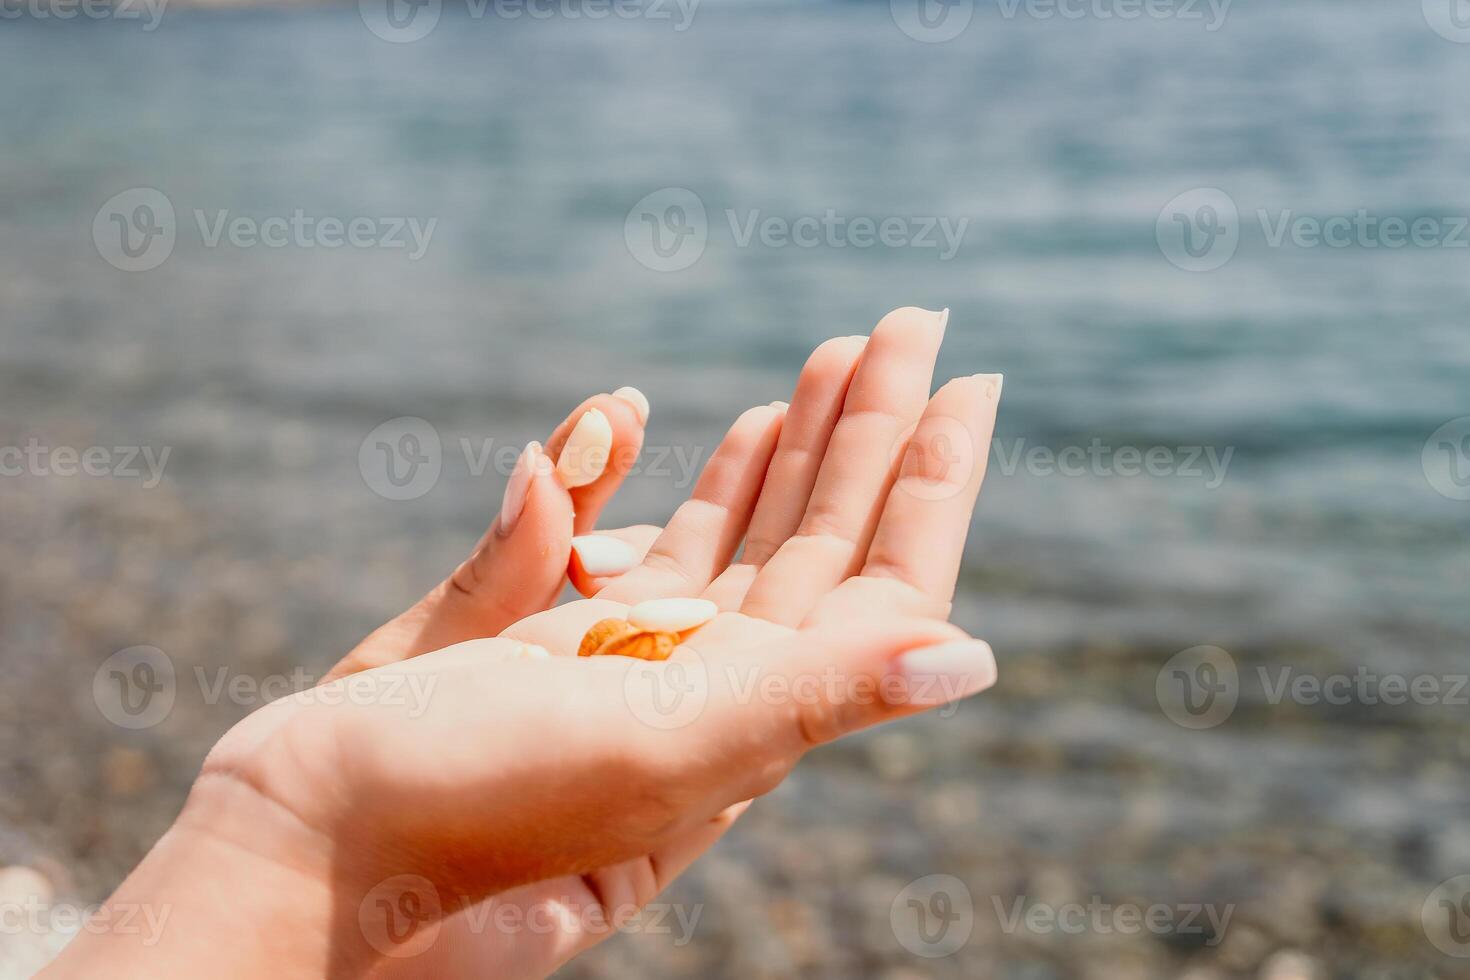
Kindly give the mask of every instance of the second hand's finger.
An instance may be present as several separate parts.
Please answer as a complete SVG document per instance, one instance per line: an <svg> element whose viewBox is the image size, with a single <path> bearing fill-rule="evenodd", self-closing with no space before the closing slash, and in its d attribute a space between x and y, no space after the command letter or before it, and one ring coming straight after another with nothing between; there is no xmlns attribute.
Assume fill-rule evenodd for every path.
<svg viewBox="0 0 1470 980"><path fill-rule="evenodd" d="M571 487L570 491L575 515L574 533L585 534L595 527L598 516L636 463L643 441L650 410L647 398L636 388L624 387L611 394L600 394L587 399L556 428L546 443L546 454L558 466L563 483L573 484L595 471L600 472L588 483ZM577 459L561 459L573 431L589 411L597 411L605 418L611 430L611 446L605 458L600 456L600 449L572 447ZM566 479L566 473L575 474L571 479Z"/></svg>
<svg viewBox="0 0 1470 980"><path fill-rule="evenodd" d="M785 412L783 406L770 405L749 409L736 420L703 470L691 496L675 513L640 565L599 594L599 598L630 602L659 597L699 595L729 563L743 538L775 448Z"/></svg>
<svg viewBox="0 0 1470 980"><path fill-rule="evenodd" d="M873 333L847 391L842 413L832 434L800 526L755 577L740 611L789 626L799 624L820 598L860 568L896 472L902 437L920 416L928 399L932 374L948 315L907 307L886 315Z"/></svg>
<svg viewBox="0 0 1470 980"><path fill-rule="evenodd" d="M840 416L845 395L868 340L865 336L831 338L817 347L801 371L750 525L740 558L722 572L703 594L723 609L738 610L759 569L798 528L820 468L829 440Z"/></svg>
<svg viewBox="0 0 1470 980"><path fill-rule="evenodd" d="M888 614L948 616L975 503L984 477L1003 378L999 375L978 375L950 381L933 397L907 445L900 474L890 492L860 575L844 582L820 602L807 621L841 621L849 617Z"/></svg>

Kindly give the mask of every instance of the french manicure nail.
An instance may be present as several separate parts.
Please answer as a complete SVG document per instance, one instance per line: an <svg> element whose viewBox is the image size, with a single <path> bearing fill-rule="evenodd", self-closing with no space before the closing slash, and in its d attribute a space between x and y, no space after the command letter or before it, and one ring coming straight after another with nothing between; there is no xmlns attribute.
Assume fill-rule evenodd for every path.
<svg viewBox="0 0 1470 980"><path fill-rule="evenodd" d="M630 386L623 386L612 392L612 396L620 399L632 405L641 424L646 424L650 415L650 404L646 396L638 388Z"/></svg>
<svg viewBox="0 0 1470 980"><path fill-rule="evenodd" d="M783 412L789 410L789 403L783 400L778 400L770 403L769 406Z"/></svg>
<svg viewBox="0 0 1470 980"><path fill-rule="evenodd" d="M631 545L617 538L593 534L573 537L571 545L585 571L589 576L598 577L621 574L630 570L638 563L638 554Z"/></svg>
<svg viewBox="0 0 1470 980"><path fill-rule="evenodd" d="M552 655L547 649L537 644L523 643L512 655L512 659L522 659L541 660L550 659Z"/></svg>
<svg viewBox="0 0 1470 980"><path fill-rule="evenodd" d="M503 538L510 535L519 519L527 498L531 482L535 474L541 452L540 443L533 441L527 445L517 460L505 488L497 526L497 534Z"/></svg>
<svg viewBox="0 0 1470 980"><path fill-rule="evenodd" d="M608 418L599 410L594 408L586 411L573 428L558 458L556 472L564 487L572 489L593 483L605 470L612 445L613 434Z"/></svg>
<svg viewBox="0 0 1470 980"><path fill-rule="evenodd" d="M939 314L938 327L942 335L946 331L948 322L950 315L950 310L947 306Z"/></svg>
<svg viewBox="0 0 1470 980"><path fill-rule="evenodd" d="M906 705L935 706L952 702L975 694L992 686L997 681L997 669L992 648L981 640L963 640L909 650L896 658L892 670L902 679Z"/></svg>

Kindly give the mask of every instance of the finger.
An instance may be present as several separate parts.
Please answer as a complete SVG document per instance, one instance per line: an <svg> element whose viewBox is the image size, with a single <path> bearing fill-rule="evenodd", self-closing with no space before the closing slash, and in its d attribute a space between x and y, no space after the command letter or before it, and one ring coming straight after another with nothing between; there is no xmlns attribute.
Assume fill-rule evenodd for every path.
<svg viewBox="0 0 1470 980"><path fill-rule="evenodd" d="M655 525L635 525L619 529L602 529L590 534L576 536L572 540L572 551L568 574L573 585L584 596L589 597L611 584L618 577L639 565L662 530Z"/></svg>
<svg viewBox="0 0 1470 980"><path fill-rule="evenodd" d="M652 760L686 786L710 786L709 811L771 791L806 750L869 726L956 701L990 687L996 680L995 660L989 646L940 621L893 619L879 622L814 627L728 653L731 644L701 630L667 662L632 668L666 681L666 690L654 683L625 683L622 692L631 713L646 722L659 717L684 720L682 727L663 731L653 745L668 758Z"/></svg>
<svg viewBox="0 0 1470 980"><path fill-rule="evenodd" d="M837 423L848 388L869 338L861 336L831 338L817 347L801 371L755 512L752 517L740 562L760 566L798 529L816 480L826 448Z"/></svg>
<svg viewBox="0 0 1470 980"><path fill-rule="evenodd" d="M615 395L598 395L586 400L554 430L546 450L533 441L519 457L505 488L499 513L466 561L415 606L371 634L328 673L326 680L412 657L467 639L496 635L509 624L551 605L559 594L568 571L574 528L592 527L603 506L635 462L642 443L648 403L636 389L623 388ZM588 483L568 490L555 467L579 421L594 410L605 419L611 432L611 446L604 454L579 449L579 458L586 467L601 467L600 475Z"/></svg>
<svg viewBox="0 0 1470 980"><path fill-rule="evenodd" d="M636 463L642 447L649 411L647 398L637 388L625 387L612 394L600 394L587 399L553 432L546 445L547 456L559 466L570 436L587 412L596 411L606 418L612 431L611 446L605 453L599 448L571 447L576 458L566 460L566 467L575 469L580 479L596 475L589 483L570 488L575 516L575 533L585 534L595 527L598 516Z"/></svg>
<svg viewBox="0 0 1470 980"><path fill-rule="evenodd" d="M703 594L724 610L738 610L759 569L798 528L851 380L869 338L859 336L832 338L818 346L802 369L738 560L724 570Z"/></svg>
<svg viewBox="0 0 1470 980"><path fill-rule="evenodd" d="M572 537L571 498L553 474L551 463L534 442L520 456L507 485L502 513L520 511L508 534L501 534L504 524L499 517L471 558L411 609L376 630L327 674L326 680L415 657L478 636L493 635L530 614L550 607L562 588Z"/></svg>
<svg viewBox="0 0 1470 980"><path fill-rule="evenodd" d="M796 534L783 544L755 578L741 608L747 614L790 625L798 624L822 596L859 569L894 477L903 435L918 419L928 398L934 364L949 315L906 307L885 316L874 331L848 388L841 416L836 424Z"/></svg>
<svg viewBox="0 0 1470 980"><path fill-rule="evenodd" d="M977 375L948 382L930 402L907 445L899 477L892 488L859 577L845 581L820 601L810 618L814 621L875 614L948 615L975 503L984 478L1003 379L1001 375Z"/></svg>
<svg viewBox="0 0 1470 980"><path fill-rule="evenodd" d="M784 407L772 405L749 409L736 420L703 470L690 498L680 506L650 549L643 563L613 584L599 597L631 602L664 596L697 595L728 565L744 535L778 439L785 412Z"/></svg>

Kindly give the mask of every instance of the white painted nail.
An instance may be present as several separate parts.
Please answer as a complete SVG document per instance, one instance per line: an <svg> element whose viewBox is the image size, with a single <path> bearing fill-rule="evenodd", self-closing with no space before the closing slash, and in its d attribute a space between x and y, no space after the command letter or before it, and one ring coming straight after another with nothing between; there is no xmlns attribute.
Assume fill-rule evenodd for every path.
<svg viewBox="0 0 1470 980"><path fill-rule="evenodd" d="M593 408L584 413L571 432L558 458L556 472L563 485L570 490L594 482L606 469L613 439L612 428L607 418L600 410Z"/></svg>
<svg viewBox="0 0 1470 980"><path fill-rule="evenodd" d="M950 310L947 306L939 313L939 329L942 333L947 329L947 325L950 315Z"/></svg>
<svg viewBox="0 0 1470 980"><path fill-rule="evenodd" d="M789 403L783 400L778 400L770 403L769 407L776 409L782 412L789 410Z"/></svg>
<svg viewBox="0 0 1470 980"><path fill-rule="evenodd" d="M621 574L630 570L638 563L639 557L633 546L617 538L596 534L573 537L571 545L584 571L593 578Z"/></svg>
<svg viewBox="0 0 1470 980"><path fill-rule="evenodd" d="M646 425L651 412L649 400L638 388L630 386L623 386L612 392L612 396L620 399L632 405L641 423Z"/></svg>
<svg viewBox="0 0 1470 980"><path fill-rule="evenodd" d="M987 643L979 640L965 640L912 649L896 658L891 671L902 679L903 703L924 706L935 706L952 702L973 695L990 687L997 681L997 669L993 651Z"/></svg>
<svg viewBox="0 0 1470 980"><path fill-rule="evenodd" d="M668 632L682 632L702 625L715 617L719 609L713 601L696 598L677 597L647 600L632 607L627 614L628 622L640 629Z"/></svg>

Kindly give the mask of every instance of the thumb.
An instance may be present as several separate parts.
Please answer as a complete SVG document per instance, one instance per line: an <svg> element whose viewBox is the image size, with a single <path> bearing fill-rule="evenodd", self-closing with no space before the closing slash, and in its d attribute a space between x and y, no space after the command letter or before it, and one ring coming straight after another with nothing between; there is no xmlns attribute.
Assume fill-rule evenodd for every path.
<svg viewBox="0 0 1470 980"><path fill-rule="evenodd" d="M636 663L628 668L644 675L623 684L628 709L642 723L668 732L658 743L669 756L663 762L683 780L710 788L709 812L772 790L807 750L873 725L948 704L990 688L998 677L991 647L946 623L927 620L904 620L816 627L773 637L763 625L745 620L767 635L754 645L731 645L728 632L742 631L741 617L728 617L733 626L712 622L707 646L700 646L704 630L664 663Z"/></svg>

